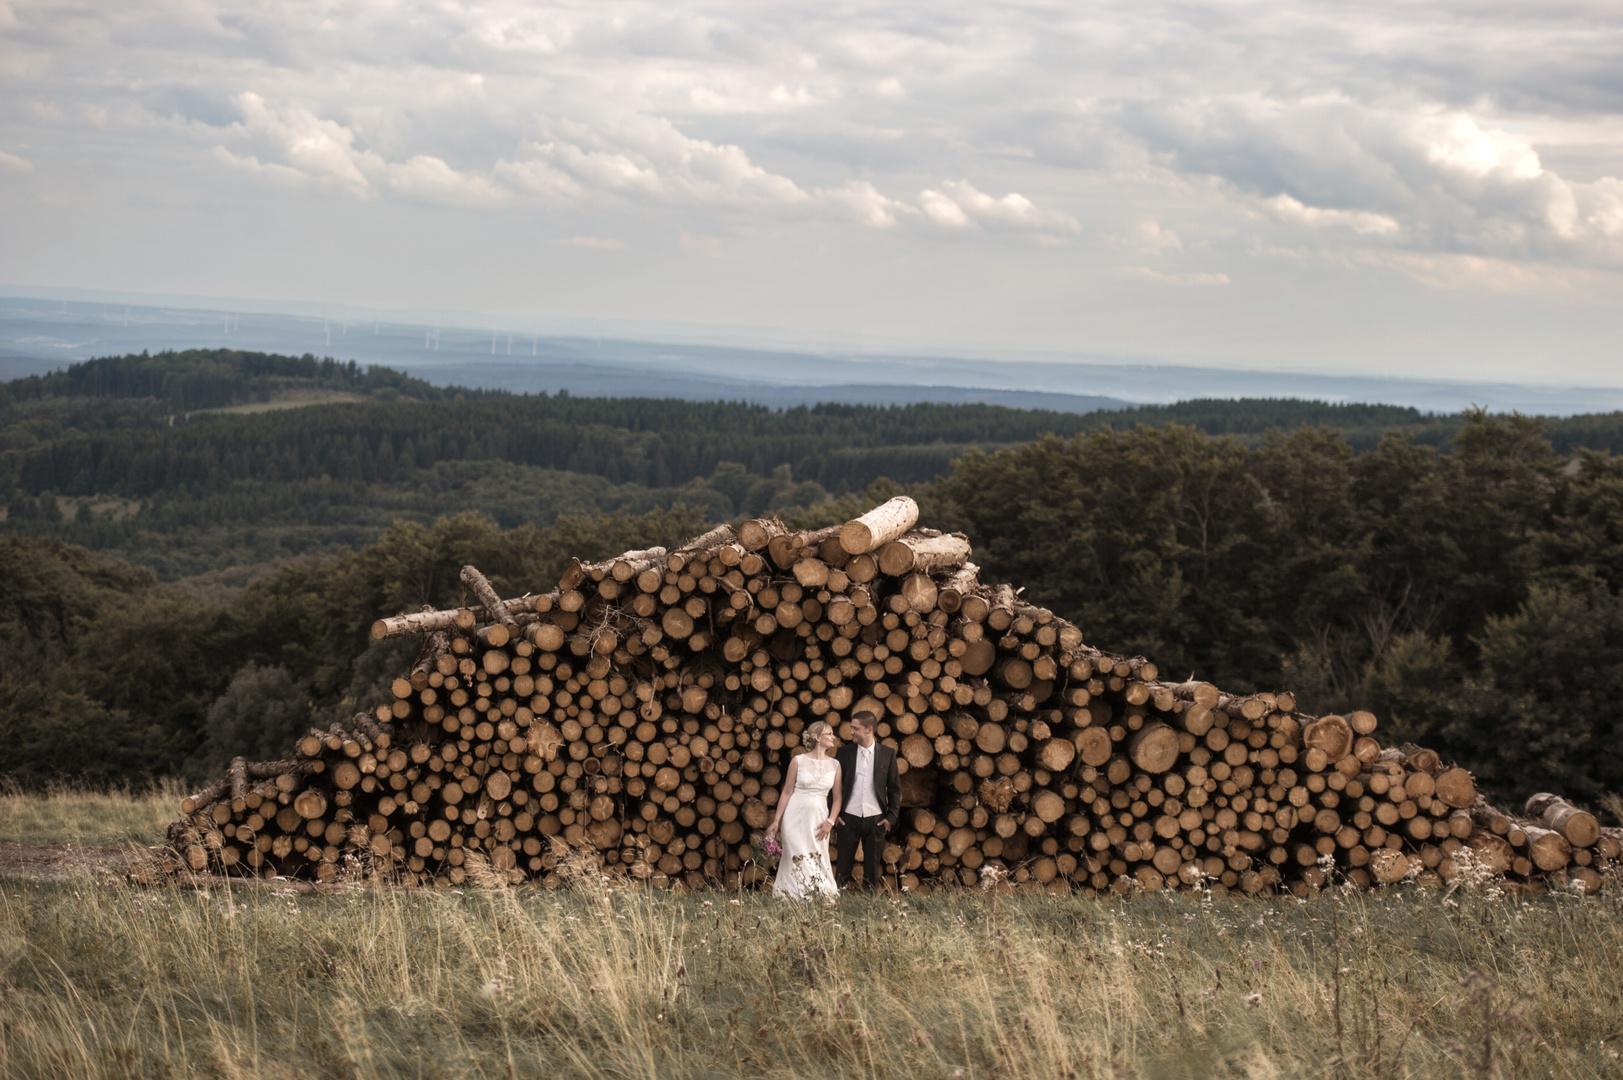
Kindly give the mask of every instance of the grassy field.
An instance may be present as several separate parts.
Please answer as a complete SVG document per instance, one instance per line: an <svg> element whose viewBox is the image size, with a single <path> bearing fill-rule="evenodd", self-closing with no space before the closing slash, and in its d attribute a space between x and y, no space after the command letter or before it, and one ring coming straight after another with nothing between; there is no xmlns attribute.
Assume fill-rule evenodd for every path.
<svg viewBox="0 0 1623 1080"><path fill-rule="evenodd" d="M139 793L89 791L72 787L56 787L41 791L29 791L13 786L0 786L0 843L46 844L68 844L92 846L132 844L149 845L160 843L167 825L176 818L180 801L187 793L178 782L170 782Z"/></svg>
<svg viewBox="0 0 1623 1080"><path fill-rule="evenodd" d="M891 899L844 897L834 906L781 904L764 897L601 890L434 893L363 891L302 897L265 890L202 891L0 879L0 1076L105 1077L942 1077L1619 1077L1623 1036L1623 895L1614 885L1599 897L1439 894L1402 887L1364 896L1253 901L1163 895L1111 901L985 893Z"/></svg>

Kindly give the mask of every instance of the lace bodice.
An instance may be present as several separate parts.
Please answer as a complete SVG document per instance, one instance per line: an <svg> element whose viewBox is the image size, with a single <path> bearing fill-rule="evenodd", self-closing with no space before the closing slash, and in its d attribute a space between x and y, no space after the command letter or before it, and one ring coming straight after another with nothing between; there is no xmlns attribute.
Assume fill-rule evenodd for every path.
<svg viewBox="0 0 1623 1080"><path fill-rule="evenodd" d="M832 788L837 764L834 758L816 759L808 755L800 755L798 760L796 786L794 794L806 793L816 795L827 795Z"/></svg>

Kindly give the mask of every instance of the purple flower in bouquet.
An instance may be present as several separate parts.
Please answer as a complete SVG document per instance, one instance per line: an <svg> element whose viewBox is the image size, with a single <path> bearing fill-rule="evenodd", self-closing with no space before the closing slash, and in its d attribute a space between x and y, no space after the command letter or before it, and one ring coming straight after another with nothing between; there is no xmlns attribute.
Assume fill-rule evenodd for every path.
<svg viewBox="0 0 1623 1080"><path fill-rule="evenodd" d="M753 846L759 862L767 866L775 867L781 859L782 853L782 848L776 837L765 834L755 834L752 838Z"/></svg>

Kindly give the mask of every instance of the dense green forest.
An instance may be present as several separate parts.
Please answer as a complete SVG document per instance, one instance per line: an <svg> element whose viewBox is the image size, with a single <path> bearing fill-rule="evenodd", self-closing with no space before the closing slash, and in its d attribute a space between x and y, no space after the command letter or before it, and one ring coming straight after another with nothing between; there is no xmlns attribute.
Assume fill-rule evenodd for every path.
<svg viewBox="0 0 1623 1080"><path fill-rule="evenodd" d="M717 522L771 511L804 526L837 521L900 489L916 495L929 525L969 532L986 580L1009 581L1078 623L1101 648L1153 656L1168 674L1199 676L1235 689L1292 687L1310 712L1370 707L1382 716L1389 737L1425 742L1476 770L1489 790L1507 797L1553 788L1591 802L1623 785L1623 464L1608 455L1623 418L1433 417L1407 409L1294 402L1195 402L1084 416L971 406L761 408L745 405L446 392L305 357L290 367L222 353L150 357L10 385L0 404L0 489L8 509L0 549L0 771L32 782L69 775L110 782L167 774L202 775L234 752L279 753L292 731L341 716L379 692L406 659L410 643L373 644L364 630L375 615L458 600L457 567L471 560L513 592L547 587L567 559L680 540ZM323 381L362 400L265 413L176 413L175 402L256 400Z"/></svg>
<svg viewBox="0 0 1623 1080"><path fill-rule="evenodd" d="M96 359L54 374L0 384L0 504L5 532L59 538L154 569L162 581L259 571L283 559L367 543L396 520L430 523L442 516L477 509L505 527L548 524L564 513L696 508L718 520L818 502L864 489L882 476L905 485L932 482L968 451L1013 447L1044 436L1183 424L1255 449L1275 430L1333 427L1356 453L1371 453L1389 431L1446 451L1467 420L1462 416L1432 416L1404 407L1279 400L1195 401L1081 415L973 405L831 406L778 410L738 403L506 394L433 386L390 369L320 359L214 350ZM1557 452L1623 446L1623 414L1547 421L1544 431ZM254 411L308 399L310 394L341 398L319 406Z"/></svg>

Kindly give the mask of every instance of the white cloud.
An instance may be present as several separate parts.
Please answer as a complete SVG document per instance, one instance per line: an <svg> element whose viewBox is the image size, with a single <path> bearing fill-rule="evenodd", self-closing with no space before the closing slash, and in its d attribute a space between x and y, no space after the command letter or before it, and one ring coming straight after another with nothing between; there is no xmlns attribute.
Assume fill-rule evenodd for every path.
<svg viewBox="0 0 1623 1080"><path fill-rule="evenodd" d="M244 119L226 129L227 140L256 151L241 155L220 144L212 148L215 158L245 171L262 174L284 182L305 182L353 196L371 198L384 191L408 200L443 205L491 206L502 201L506 192L486 178L456 170L439 157L418 153L402 162L389 162L376 152L357 148L355 130L298 106L271 103L257 93L246 92L233 99Z"/></svg>
<svg viewBox="0 0 1623 1080"><path fill-rule="evenodd" d="M1142 220L1138 228L1138 235L1142 245L1153 251L1174 250L1181 250L1183 245L1180 236L1174 231L1163 228L1154 218Z"/></svg>
<svg viewBox="0 0 1623 1080"><path fill-rule="evenodd" d="M1246 194L1261 197L1267 210L1282 223L1319 230L1340 228L1365 237L1398 242L1414 250L1464 251L1497 257L1584 258L1623 261L1623 251L1606 225L1612 218L1612 176L1589 182L1571 181L1546 168L1529 138L1487 125L1469 113L1426 105L1393 107L1364 104L1338 93L1298 99L1280 99L1252 93L1172 103L1138 104L1125 110L1126 128L1138 136L1163 164L1181 173L1215 175Z"/></svg>
<svg viewBox="0 0 1623 1080"><path fill-rule="evenodd" d="M273 106L257 93L244 91L233 99L244 119L227 130L230 140L253 147L252 161L264 156L270 163L290 169L315 182L327 184L352 194L367 194L371 186L366 172L381 169L384 163L379 156L355 149L355 133L340 123L322 119L308 109L297 106Z"/></svg>
<svg viewBox="0 0 1623 1080"><path fill-rule="evenodd" d="M899 216L917 215L918 209L884 195L870 183L865 181L852 181L838 188L813 190L814 199L834 216L846 218L859 224L877 228L891 228L899 225Z"/></svg>
<svg viewBox="0 0 1623 1080"><path fill-rule="evenodd" d="M1389 236L1397 234L1400 228L1396 220L1387 215L1365 211L1328 209L1308 206L1287 194L1279 194L1265 201L1265 205L1280 220L1287 223L1315 228L1342 227L1366 235Z"/></svg>
<svg viewBox="0 0 1623 1080"><path fill-rule="evenodd" d="M429 155L416 155L402 163L385 165L381 173L381 182L394 193L413 200L445 205L488 206L503 203L507 193L487 178L458 171L439 158Z"/></svg>
<svg viewBox="0 0 1623 1080"><path fill-rule="evenodd" d="M960 229L976 227L1077 231L1080 227L1075 218L1062 212L1040 208L1024 195L1012 192L999 198L985 194L966 181L945 181L941 191L926 189L920 193L920 206L931 221L945 228Z"/></svg>
<svg viewBox="0 0 1623 1080"><path fill-rule="evenodd" d="M0 172L28 173L32 172L34 167L32 162L24 158L0 150Z"/></svg>
<svg viewBox="0 0 1623 1080"><path fill-rule="evenodd" d="M966 212L957 202L941 192L925 188L920 194L919 203L924 213L932 222L945 228L960 229L973 228L973 223Z"/></svg>

